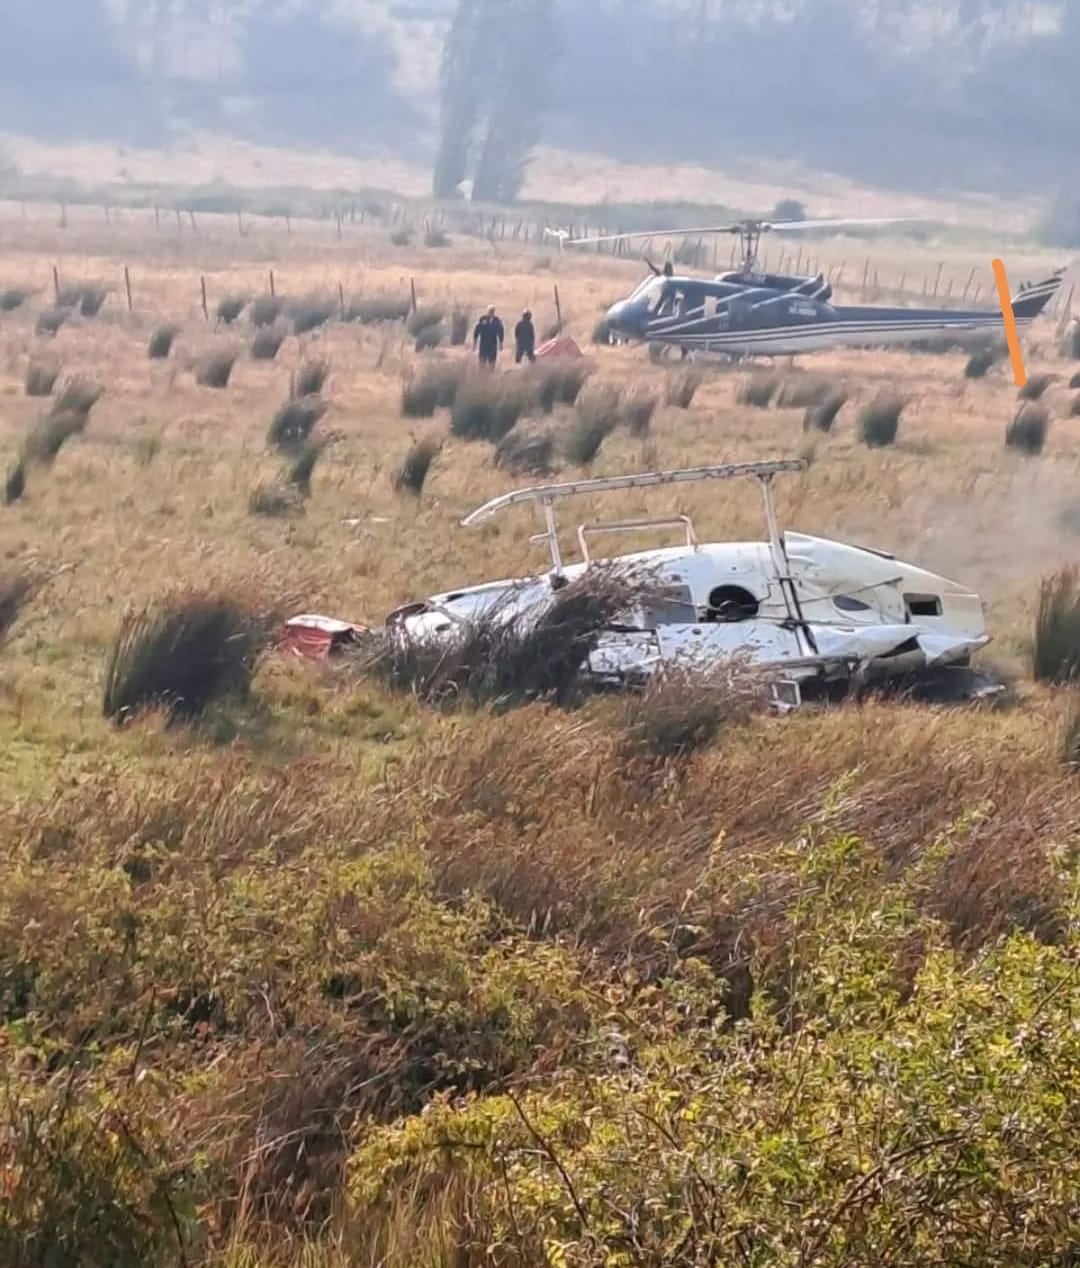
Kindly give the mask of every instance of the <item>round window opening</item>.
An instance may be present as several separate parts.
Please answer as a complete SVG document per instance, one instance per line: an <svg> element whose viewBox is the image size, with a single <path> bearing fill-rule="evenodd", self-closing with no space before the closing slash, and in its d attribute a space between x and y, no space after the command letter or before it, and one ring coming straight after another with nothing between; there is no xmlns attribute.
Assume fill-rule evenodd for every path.
<svg viewBox="0 0 1080 1268"><path fill-rule="evenodd" d="M758 615L760 608L759 600L750 592L741 586L725 585L714 588L708 596L708 619L713 622L722 623L738 622L752 619Z"/></svg>

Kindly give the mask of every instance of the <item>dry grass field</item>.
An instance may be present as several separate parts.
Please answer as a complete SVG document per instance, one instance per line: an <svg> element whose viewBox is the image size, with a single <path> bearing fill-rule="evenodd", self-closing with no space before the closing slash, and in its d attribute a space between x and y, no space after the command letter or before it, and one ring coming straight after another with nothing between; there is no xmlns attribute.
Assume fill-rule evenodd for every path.
<svg viewBox="0 0 1080 1268"><path fill-rule="evenodd" d="M0 582L31 573L44 581L20 608L0 649L0 1265L467 1265L985 1263L1065 1264L1080 1240L1077 1212L1077 854L1080 788L1066 752L1073 692L1033 682L1029 656L1041 578L1076 559L1080 540L1080 419L1051 320L1027 339L1028 372L1052 374L1046 448L1029 456L1003 445L1018 397L1006 362L967 380L964 354L834 352L774 368L782 375L821 374L850 395L830 435L803 432L803 410L737 404L746 371L710 366L688 410L665 403L674 367L652 364L644 350L590 344L600 312L639 278L635 264L455 241L445 251L392 247L381 232L247 234L207 216L197 236L89 218L68 225L0 217L0 289L27 288L31 298L0 318L0 468L9 473L50 402L25 392L31 362L102 387L88 420L0 511ZM854 702L781 720L728 711L694 752L662 757L642 743L629 705L438 713L348 671L263 658L249 698L221 704L194 727L167 726L159 712L118 729L102 715L104 666L126 611L182 587L255 596L269 606L377 621L396 604L432 591L543 566L527 510L473 531L458 521L491 496L536 480L495 466L492 445L451 436L444 409L428 420L401 416L404 376L466 350L417 351L404 327L331 320L256 361L248 313L226 326L213 315L223 297L264 295L270 268L285 299L389 296L476 314L491 301L512 321L525 303L548 326L557 283L565 319L602 381L659 398L644 435L616 428L589 467L593 475L801 454L811 468L776 489L785 526L884 548L981 589L995 641L986 659L1016 680L1015 699L997 710ZM273 514L254 513L251 494L282 471L266 433L303 363L328 363L319 433L333 438L314 466L308 495ZM700 487L583 507L623 515L689 510L704 541L760 532L754 492ZM112 290L100 312L38 334L56 264L62 285L100 281ZM885 389L906 398L896 444L871 450L858 437L857 410ZM402 459L424 437L441 444L419 496L395 486ZM201 387L194 372L211 352L238 353L226 388ZM527 425L551 431L558 475L582 472L561 455L572 408ZM153 330L178 326L168 358L147 356ZM895 268L926 271L923 257L890 243Z"/></svg>

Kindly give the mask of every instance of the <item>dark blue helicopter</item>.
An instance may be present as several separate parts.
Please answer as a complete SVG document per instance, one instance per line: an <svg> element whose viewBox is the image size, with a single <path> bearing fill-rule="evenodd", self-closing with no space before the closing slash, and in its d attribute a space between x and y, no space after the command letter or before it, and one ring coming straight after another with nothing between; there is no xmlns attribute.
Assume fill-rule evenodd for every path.
<svg viewBox="0 0 1080 1268"><path fill-rule="evenodd" d="M762 232L807 230L846 225L897 223L893 220L832 219L776 222L749 220L709 228L613 235L601 238L563 239L566 246L662 237L738 234L744 247L742 268L707 279L675 275L669 263L662 271L650 264L651 275L606 314L609 327L617 337L680 348L684 354L720 354L732 357L790 355L836 347L873 347L908 344L951 333L961 339L976 335L1005 333L1001 308L941 309L832 304L832 288L824 276L802 277L764 273L757 269L757 249ZM1024 329L1042 312L1060 288L1066 270L1060 269L1044 280L1022 289L1011 301L1018 328Z"/></svg>

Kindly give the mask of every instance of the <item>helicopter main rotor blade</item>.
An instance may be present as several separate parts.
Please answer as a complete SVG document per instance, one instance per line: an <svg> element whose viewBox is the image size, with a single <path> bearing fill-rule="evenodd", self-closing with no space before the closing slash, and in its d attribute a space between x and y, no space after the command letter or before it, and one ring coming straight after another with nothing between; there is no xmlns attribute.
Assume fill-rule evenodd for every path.
<svg viewBox="0 0 1080 1268"><path fill-rule="evenodd" d="M918 219L910 217L863 218L844 217L793 221L745 220L722 225L680 229L660 229L591 237L568 238L563 241L566 246L581 246L657 238L668 238L702 236L713 234L737 234L779 231L804 231L823 228L911 223Z"/></svg>

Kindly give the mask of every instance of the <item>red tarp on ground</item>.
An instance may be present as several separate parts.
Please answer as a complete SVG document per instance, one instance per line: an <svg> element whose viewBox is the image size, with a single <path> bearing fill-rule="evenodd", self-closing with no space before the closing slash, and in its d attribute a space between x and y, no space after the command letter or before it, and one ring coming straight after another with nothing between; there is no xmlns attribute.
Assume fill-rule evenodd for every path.
<svg viewBox="0 0 1080 1268"><path fill-rule="evenodd" d="M279 646L281 650L306 659L324 660L343 647L356 642L359 636L369 632L368 627L314 615L304 615L293 618L286 622Z"/></svg>
<svg viewBox="0 0 1080 1268"><path fill-rule="evenodd" d="M537 359L557 357L581 358L583 354L578 344L570 336L559 336L540 345L535 352Z"/></svg>

